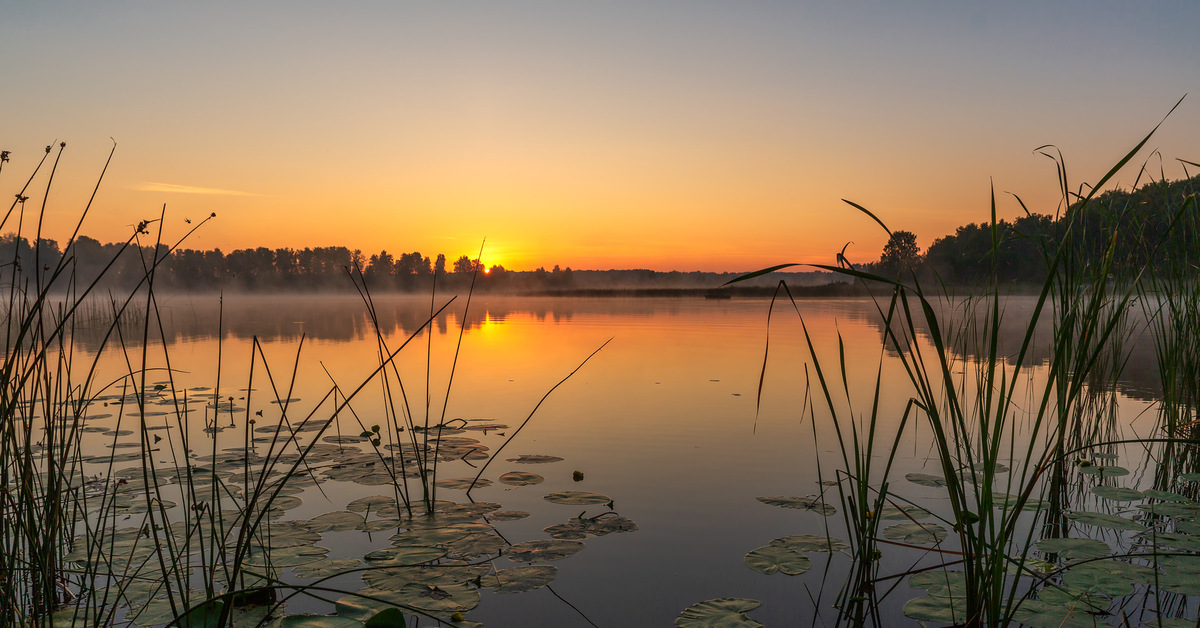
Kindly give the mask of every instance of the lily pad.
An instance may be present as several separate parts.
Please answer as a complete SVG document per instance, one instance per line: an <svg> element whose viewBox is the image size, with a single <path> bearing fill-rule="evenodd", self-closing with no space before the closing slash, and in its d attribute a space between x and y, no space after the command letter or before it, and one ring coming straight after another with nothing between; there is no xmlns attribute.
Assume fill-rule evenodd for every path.
<svg viewBox="0 0 1200 628"><path fill-rule="evenodd" d="M502 594L523 592L533 590L547 585L555 579L558 571L557 567L550 565L527 565L506 569L502 569L482 577L480 581L481 586Z"/></svg>
<svg viewBox="0 0 1200 628"><path fill-rule="evenodd" d="M1147 582L1153 578L1153 571L1144 566L1113 560L1087 562L1074 566L1066 570L1063 576L1063 583L1082 592L1118 597L1132 593L1134 584Z"/></svg>
<svg viewBox="0 0 1200 628"><path fill-rule="evenodd" d="M400 566L415 565L438 559L446 554L447 550L443 548L415 546L406 546L381 549L370 552L364 556L364 560L375 566Z"/></svg>
<svg viewBox="0 0 1200 628"><path fill-rule="evenodd" d="M515 544L504 553L510 560L527 563L546 562L562 559L576 554L585 547L581 542L569 540L553 539L549 540L538 540Z"/></svg>
<svg viewBox="0 0 1200 628"><path fill-rule="evenodd" d="M467 490L471 488L473 483L475 488L481 488L489 486L493 483L484 477L477 480L473 478L450 478L448 479L441 479L436 481L435 485L439 487L455 490Z"/></svg>
<svg viewBox="0 0 1200 628"><path fill-rule="evenodd" d="M921 473L908 473L905 477L908 481L918 485L937 488L947 486L947 481L943 476Z"/></svg>
<svg viewBox="0 0 1200 628"><path fill-rule="evenodd" d="M940 623L959 623L966 617L966 600L962 598L955 598L936 596L926 596L913 599L906 603L903 609L904 615L912 619Z"/></svg>
<svg viewBox="0 0 1200 628"><path fill-rule="evenodd" d="M919 544L938 543L947 538L948 534L947 530L938 524L928 523L923 524L911 522L893 525L883 530L884 537L910 544Z"/></svg>
<svg viewBox="0 0 1200 628"><path fill-rule="evenodd" d="M542 464L562 461L564 459L556 456L544 455L520 455L516 458L505 459L509 462L524 464Z"/></svg>
<svg viewBox="0 0 1200 628"><path fill-rule="evenodd" d="M1121 477L1129 475L1129 470L1123 467L1117 466L1109 466L1094 465L1090 466L1083 466L1079 467L1080 474L1095 476L1102 478L1117 477Z"/></svg>
<svg viewBox="0 0 1200 628"><path fill-rule="evenodd" d="M298 576L304 578L323 578L362 568L362 561L356 559L327 559L302 565L295 566L291 569Z"/></svg>
<svg viewBox="0 0 1200 628"><path fill-rule="evenodd" d="M320 533L328 531L342 531L358 529L365 523L364 516L348 511L336 511L323 514L313 518L305 524L307 528L314 532Z"/></svg>
<svg viewBox="0 0 1200 628"><path fill-rule="evenodd" d="M549 526L544 529L552 538L563 539L583 540L589 536L602 536L616 532L629 532L639 529L636 523L627 518L619 516L601 516L599 517L574 517L565 523Z"/></svg>
<svg viewBox="0 0 1200 628"><path fill-rule="evenodd" d="M1095 628L1097 622L1094 616L1087 611L1088 607L1081 604L1077 604L1069 606L1050 603L1040 600L1023 600L1014 612L1013 618L1022 624L1036 628Z"/></svg>
<svg viewBox="0 0 1200 628"><path fill-rule="evenodd" d="M493 521L505 521L525 519L529 517L530 513L523 511L498 511L489 515L489 519Z"/></svg>
<svg viewBox="0 0 1200 628"><path fill-rule="evenodd" d="M1120 487L1102 486L1097 486L1092 489L1093 493L1107 500L1125 502L1143 499L1143 493L1134 489Z"/></svg>
<svg viewBox="0 0 1200 628"><path fill-rule="evenodd" d="M829 516L837 513L836 508L826 503L820 497L801 497L774 496L770 497L757 497L758 501L770 505L785 508L808 510L815 511L823 515Z"/></svg>
<svg viewBox="0 0 1200 628"><path fill-rule="evenodd" d="M807 572L811 567L811 561L804 555L783 545L766 545L753 550L746 555L744 560L747 566L754 570L768 575L779 572L789 575L797 575Z"/></svg>
<svg viewBox="0 0 1200 628"><path fill-rule="evenodd" d="M848 544L836 538L817 535L801 534L777 538L771 541L771 545L780 545L798 552L819 551L833 552L848 548Z"/></svg>
<svg viewBox="0 0 1200 628"><path fill-rule="evenodd" d="M932 516L930 512L918 506L903 504L898 506L889 504L883 507L879 513L880 520L921 520Z"/></svg>
<svg viewBox="0 0 1200 628"><path fill-rule="evenodd" d="M1036 542L1037 549L1046 554L1057 554L1060 558L1068 560L1100 558L1111 554L1111 548L1102 541L1084 538L1047 538Z"/></svg>
<svg viewBox="0 0 1200 628"><path fill-rule="evenodd" d="M499 477L499 481L504 484L514 486L522 486L538 484L544 481L544 477L540 475L532 473L520 471L511 471L503 474Z"/></svg>
<svg viewBox="0 0 1200 628"><path fill-rule="evenodd" d="M561 491L548 494L543 498L549 501L558 504L573 505L587 505L608 504L613 501L610 497L601 494L583 491Z"/></svg>
<svg viewBox="0 0 1200 628"><path fill-rule="evenodd" d="M1067 518L1078 523L1114 529L1138 531L1145 530L1144 526L1125 518L1112 514L1081 511L1078 511L1067 514Z"/></svg>
<svg viewBox="0 0 1200 628"><path fill-rule="evenodd" d="M758 608L762 603L757 600L742 598L718 598L693 605L684 610L675 621L675 625L679 628L761 628L762 624L747 617L744 613Z"/></svg>

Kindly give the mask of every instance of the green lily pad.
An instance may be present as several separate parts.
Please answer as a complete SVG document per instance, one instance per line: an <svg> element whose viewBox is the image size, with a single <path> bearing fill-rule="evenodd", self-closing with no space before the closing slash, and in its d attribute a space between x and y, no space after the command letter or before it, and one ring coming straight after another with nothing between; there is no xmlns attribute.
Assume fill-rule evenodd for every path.
<svg viewBox="0 0 1200 628"><path fill-rule="evenodd" d="M1092 489L1093 493L1105 499L1125 502L1143 499L1143 493L1134 489L1119 487L1101 486L1097 486Z"/></svg>
<svg viewBox="0 0 1200 628"><path fill-rule="evenodd" d="M1192 501L1186 497L1173 492L1154 489L1147 489L1144 493L1145 496L1162 501L1188 503ZM1195 505L1199 508L1200 508L1200 505Z"/></svg>
<svg viewBox="0 0 1200 628"><path fill-rule="evenodd" d="M402 546L372 551L364 556L364 560L375 566L404 566L421 564L443 557L447 552L445 548L418 546Z"/></svg>
<svg viewBox="0 0 1200 628"><path fill-rule="evenodd" d="M559 491L547 495L543 498L553 503L569 505L585 505L608 504L612 502L611 498L605 495L590 492L580 491Z"/></svg>
<svg viewBox="0 0 1200 628"><path fill-rule="evenodd" d="M933 516L930 512L918 506L906 504L898 505L887 504L878 512L880 520L899 520L903 521L912 520L921 520Z"/></svg>
<svg viewBox="0 0 1200 628"><path fill-rule="evenodd" d="M993 498L993 507L1004 510L1008 510L1015 507L1020 498L1018 495L1014 495L1002 492L994 492L992 496ZM1049 503L1047 501L1031 497L1024 502L1021 508L1022 512L1035 511L1049 507Z"/></svg>
<svg viewBox="0 0 1200 628"><path fill-rule="evenodd" d="M1118 597L1132 593L1134 584L1148 582L1153 576L1153 571L1144 566L1112 560L1105 560L1082 563L1067 569L1063 575L1063 582L1074 589L1088 593Z"/></svg>
<svg viewBox="0 0 1200 628"><path fill-rule="evenodd" d="M516 458L505 459L509 462L524 464L540 464L558 462L564 459L560 457L547 455L520 455Z"/></svg>
<svg viewBox="0 0 1200 628"><path fill-rule="evenodd" d="M314 532L320 533L328 531L344 531L357 529L364 525L365 520L363 516L349 511L335 511L320 515L311 519L305 524L308 529Z"/></svg>
<svg viewBox="0 0 1200 628"><path fill-rule="evenodd" d="M798 552L818 551L833 552L848 548L848 544L836 538L817 535L801 534L777 538L771 541L771 545L780 545Z"/></svg>
<svg viewBox="0 0 1200 628"><path fill-rule="evenodd" d="M1036 544L1037 549L1046 554L1057 554L1060 558L1068 560L1100 558L1111 554L1111 548L1102 541L1084 538L1049 538L1040 540Z"/></svg>
<svg viewBox="0 0 1200 628"><path fill-rule="evenodd" d="M718 598L693 605L684 610L675 621L675 626L679 628L761 628L762 624L747 617L744 613L758 608L762 603L757 600L742 598Z"/></svg>
<svg viewBox="0 0 1200 628"><path fill-rule="evenodd" d="M482 488L492 485L491 481L485 478L479 478L477 481L472 478L451 478L449 479L440 479L435 482L436 486L453 490L466 490L472 488L472 483L475 488Z"/></svg>
<svg viewBox="0 0 1200 628"><path fill-rule="evenodd" d="M1146 534L1144 538L1147 542L1151 542L1158 547L1168 547L1186 551L1200 552L1200 536L1195 536L1187 534L1171 533L1159 533L1152 535Z"/></svg>
<svg viewBox="0 0 1200 628"><path fill-rule="evenodd" d="M493 521L505 521L525 519L529 517L530 513L523 511L500 511L489 514L489 519Z"/></svg>
<svg viewBox="0 0 1200 628"><path fill-rule="evenodd" d="M553 539L549 540L538 540L515 544L504 553L510 560L528 563L545 562L557 560L576 554L584 548L584 544L577 541Z"/></svg>
<svg viewBox="0 0 1200 628"><path fill-rule="evenodd" d="M307 578L323 578L362 568L362 561L354 557L354 559L327 559L302 565L295 566L291 569L298 577Z"/></svg>
<svg viewBox="0 0 1200 628"><path fill-rule="evenodd" d="M1144 526L1125 518L1112 514L1081 511L1077 511L1067 514L1067 518L1073 521L1083 524L1114 529L1138 531L1145 530Z"/></svg>
<svg viewBox="0 0 1200 628"><path fill-rule="evenodd" d="M782 545L766 545L749 552L744 559L747 566L763 574L771 574L779 572L789 575L799 575L811 569L811 561L802 554Z"/></svg>
<svg viewBox="0 0 1200 628"><path fill-rule="evenodd" d="M494 534L488 533L471 533L444 545L452 557L459 558L472 558L500 552L505 543L504 539Z"/></svg>
<svg viewBox="0 0 1200 628"><path fill-rule="evenodd" d="M884 529L883 534L886 538L912 544L918 544L939 543L948 537L947 529L937 524L927 523L923 524L911 522L893 525Z"/></svg>
<svg viewBox="0 0 1200 628"><path fill-rule="evenodd" d="M504 484L514 486L522 486L538 484L544 482L544 477L538 474L520 471L511 471L503 474L499 477L499 481Z"/></svg>
<svg viewBox="0 0 1200 628"><path fill-rule="evenodd" d="M1087 607L1083 605L1067 606L1054 604L1039 600L1023 600L1014 612L1013 617L1022 624L1037 628L1093 628L1097 625L1096 618L1087 611Z"/></svg>
<svg viewBox="0 0 1200 628"><path fill-rule="evenodd" d="M826 503L820 497L801 497L774 496L770 497L757 497L758 501L770 505L785 508L808 510L815 511L823 515L829 516L837 513L836 508Z"/></svg>
<svg viewBox="0 0 1200 628"><path fill-rule="evenodd" d="M280 628L363 628L363 622L335 615L291 615L283 618L280 622Z"/></svg>
<svg viewBox="0 0 1200 628"><path fill-rule="evenodd" d="M905 478L910 482L923 486L939 488L947 486L947 480L942 476L915 472L906 474Z"/></svg>
<svg viewBox="0 0 1200 628"><path fill-rule="evenodd" d="M1070 607L1077 607L1086 610L1099 612L1105 610L1109 605L1110 601L1108 597L1102 595L1089 593L1059 586L1048 586L1038 593L1038 599L1047 603Z"/></svg>
<svg viewBox="0 0 1200 628"><path fill-rule="evenodd" d="M1121 477L1129 475L1129 470L1123 467L1117 466L1109 466L1094 465L1090 466L1083 466L1079 467L1080 474L1095 476L1102 478L1117 477Z"/></svg>
<svg viewBox="0 0 1200 628"><path fill-rule="evenodd" d="M961 598L955 598L936 596L926 596L913 599L907 602L903 608L904 615L914 620L942 623L959 623L966 617L966 600Z"/></svg>
<svg viewBox="0 0 1200 628"><path fill-rule="evenodd" d="M482 577L480 581L481 586L502 594L525 592L546 586L556 578L558 571L557 567L550 565L528 565L505 569L502 569Z"/></svg>
<svg viewBox="0 0 1200 628"><path fill-rule="evenodd" d="M603 536L611 533L636 531L638 527L636 523L627 518L619 516L602 516L589 518L574 517L565 523L549 526L543 529L553 538L562 539L582 540L590 536Z"/></svg>

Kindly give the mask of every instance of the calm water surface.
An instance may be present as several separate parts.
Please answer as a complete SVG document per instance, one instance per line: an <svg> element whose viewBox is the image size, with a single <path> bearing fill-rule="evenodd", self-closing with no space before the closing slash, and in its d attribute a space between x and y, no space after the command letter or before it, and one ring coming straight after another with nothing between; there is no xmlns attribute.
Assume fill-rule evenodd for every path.
<svg viewBox="0 0 1200 628"><path fill-rule="evenodd" d="M801 533L840 533L841 517L766 506L756 496L817 496L818 463L827 479L841 462L832 428L804 417L807 352L799 319L789 307L771 319L768 350L767 300L502 298L476 296L470 305L452 387L446 389L463 318L461 297L435 321L432 336L421 332L400 355L399 366L413 414L441 418L490 419L510 427L478 437L494 452L550 389L606 341L612 341L547 400L483 475L493 481L504 472L521 469L546 476L543 484L515 488L498 483L472 491L470 498L532 513L528 519L495 523L511 543L546 538L543 527L564 522L586 507L549 504L542 496L556 490L590 490L612 496L616 512L637 522L638 531L588 539L585 551L554 563L560 570L552 589L513 595L484 594L482 604L467 616L490 626L666 626L687 606L713 597L747 597L764 601L750 616L770 626L833 622L831 604L850 560L842 555L811 554L813 569L801 576L762 575L744 566L744 554L776 537ZM164 300L162 314L176 387L216 387L219 372L221 398L235 397L235 406L264 412L260 424L280 420L280 404L272 404L271 380L283 398L290 396L289 418L303 418L335 383L352 391L378 364L378 344L360 301L347 297L226 297L220 322L216 298L177 297ZM809 333L828 370L836 362L838 335L844 340L852 403L859 414L867 410L877 372L883 375L884 432L890 435L910 394L896 359L884 351L876 307L868 300L811 300L798 303ZM376 300L379 323L392 349L420 328L430 312L429 298L391 297ZM376 487L332 483L338 490L306 491L303 505L288 514L300 519L341 508L353 498L385 492ZM925 427L919 425L902 439L900 469L932 471ZM1134 357L1121 411L1135 424L1154 381L1138 381L1139 357ZM245 436L242 428L207 434L198 419L191 426L193 449L237 447ZM364 425L384 422L379 385L368 385L352 406ZM387 545L386 533L364 548L360 535L329 535L335 556L351 556ZM522 453L564 457L562 462L534 466L504 462ZM439 478L472 477L476 471L457 461L439 468ZM937 512L938 490L912 486L905 493L926 499ZM911 596L904 585L883 603L896 612ZM218 425L243 426L246 411L218 416ZM295 601L289 612L329 612L318 603ZM355 435L363 429L350 416L340 417L340 432ZM149 364L165 367L161 344L150 343ZM255 337L263 347L251 382L249 373ZM438 498L466 501L464 491L440 489ZM114 374L126 367L112 355L103 362ZM766 350L767 364L760 401L757 393ZM164 371L153 371L148 381L165 380ZM211 400L212 390L189 392ZM514 566L500 558L496 567Z"/></svg>

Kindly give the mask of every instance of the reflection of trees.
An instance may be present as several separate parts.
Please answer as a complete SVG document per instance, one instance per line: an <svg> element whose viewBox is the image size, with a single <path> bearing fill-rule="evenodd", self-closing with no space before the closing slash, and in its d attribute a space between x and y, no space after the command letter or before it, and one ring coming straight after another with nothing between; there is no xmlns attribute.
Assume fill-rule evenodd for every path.
<svg viewBox="0 0 1200 628"><path fill-rule="evenodd" d="M1115 386L1130 397L1148 400L1156 398L1160 385L1153 342L1140 341L1145 327L1145 318L1137 311L1129 313L1127 330L1117 336L1126 340L1119 349L1127 359ZM987 347L983 344L987 311L966 298L958 298L949 303L936 299L932 301L937 313L941 332L955 359L973 361L987 354ZM1011 364L1019 354L1036 301L1035 297L1008 297L1003 304L997 340L998 354L1008 356L1005 361ZM1025 360L1026 365L1041 365L1047 363L1053 350L1053 315L1044 310L1032 336ZM930 341L930 326L920 312L919 304L915 300L909 301L913 309L917 333L921 341ZM889 355L897 354L885 333L883 316L872 310L868 319L879 331L881 340L887 347ZM902 330L897 326L893 331L902 338ZM1111 382L1090 382L1094 384L1111 384ZM893 321L894 328L900 322Z"/></svg>
<svg viewBox="0 0 1200 628"><path fill-rule="evenodd" d="M363 302L355 296L331 295L318 297L284 296L239 296L225 296L223 311L218 297L170 297L161 299L160 306L163 332L168 343L207 340L217 338L218 320L226 336L245 340L255 336L265 342L298 340L303 335L312 340L339 342L365 339L375 333ZM579 304L576 300L551 298L543 299L510 298L488 301L476 296L464 321L467 331L479 328L486 322L504 322L513 316L525 314L544 320L549 316L556 322L572 319ZM430 315L430 299L418 297L386 296L373 299L378 326L384 335L410 334L424 326ZM74 339L84 351L96 351L113 318L111 305L99 301L89 308L87 320L75 330ZM433 324L439 335L455 333L463 320L464 297L459 297L437 317ZM140 341L143 318L141 306L122 318L122 331L127 343ZM602 301L593 305L592 309L601 310L600 303L613 303ZM446 302L439 299L434 310ZM161 340L155 332L153 341Z"/></svg>

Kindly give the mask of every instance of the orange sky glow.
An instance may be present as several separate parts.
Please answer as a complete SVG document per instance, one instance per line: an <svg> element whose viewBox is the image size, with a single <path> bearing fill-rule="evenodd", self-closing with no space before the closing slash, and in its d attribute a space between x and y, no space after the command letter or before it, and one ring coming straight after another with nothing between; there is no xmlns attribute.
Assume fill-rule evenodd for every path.
<svg viewBox="0 0 1200 628"><path fill-rule="evenodd" d="M82 233L117 242L166 205L165 239L173 240L212 211L218 215L183 244L190 248L347 246L364 250L474 256L486 236L483 262L518 270L548 267L744 271L784 262L831 263L846 242L852 260L875 260L887 235L840 199L864 204L893 228L914 231L922 248L962 224L987 220L993 185L1001 218L1021 215L1015 193L1034 211L1053 214L1060 200L1054 164L1033 149L1051 143L1063 150L1074 186L1096 180L1155 126L1183 94L1191 93L1116 182L1129 186L1143 163L1173 179L1185 176L1178 158L1200 162L1200 44L1190 31L1200 19L1195 3L1158 3L1153 9L1097 7L1085 2L971 7L871 4L819 8L737 3L605 3L600 5L388 3L173 6L126 2L97 6L79 1L71 10L37 5L15 9L0 25L0 73L13 88L0 101L0 148L13 152L0 173L0 193L18 192L48 142L67 141L47 206L45 234L63 240L69 235L116 138L116 153ZM30 187L40 206L47 169Z"/></svg>

